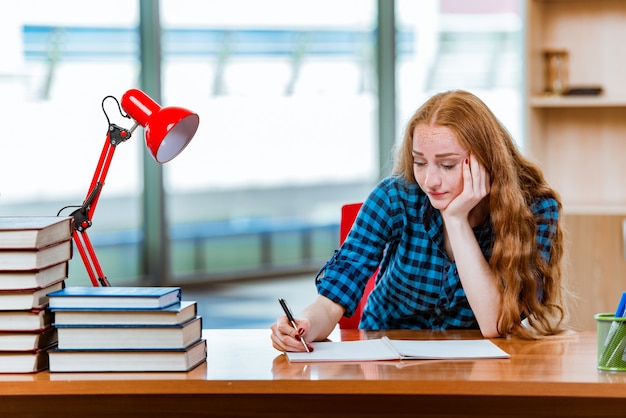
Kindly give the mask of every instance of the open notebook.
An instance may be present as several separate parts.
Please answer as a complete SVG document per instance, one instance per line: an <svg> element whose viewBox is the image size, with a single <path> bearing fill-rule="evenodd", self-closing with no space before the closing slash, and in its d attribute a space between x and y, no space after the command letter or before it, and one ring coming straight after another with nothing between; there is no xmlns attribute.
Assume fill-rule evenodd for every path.
<svg viewBox="0 0 626 418"><path fill-rule="evenodd" d="M390 360L460 359L495 358L510 358L509 354L487 339L481 340L393 340L385 337L379 339L333 342L321 342L313 343L314 351L310 353L302 352L287 352L286 355L291 362L374 361Z"/></svg>

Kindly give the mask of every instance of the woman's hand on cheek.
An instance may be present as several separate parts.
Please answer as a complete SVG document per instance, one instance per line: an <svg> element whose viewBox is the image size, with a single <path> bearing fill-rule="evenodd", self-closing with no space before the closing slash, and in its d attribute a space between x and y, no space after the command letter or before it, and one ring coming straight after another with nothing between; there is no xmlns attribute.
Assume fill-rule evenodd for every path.
<svg viewBox="0 0 626 418"><path fill-rule="evenodd" d="M489 194L490 188L490 180L489 175L486 170L471 153L462 163L463 191L454 199L450 203L442 212L442 216L449 218L457 217L467 219L471 210L478 205L483 198Z"/></svg>

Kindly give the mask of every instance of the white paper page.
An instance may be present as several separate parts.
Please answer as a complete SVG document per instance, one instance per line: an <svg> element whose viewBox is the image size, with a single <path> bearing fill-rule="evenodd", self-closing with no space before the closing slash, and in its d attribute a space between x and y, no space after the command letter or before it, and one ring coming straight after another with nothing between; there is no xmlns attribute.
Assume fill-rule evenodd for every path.
<svg viewBox="0 0 626 418"><path fill-rule="evenodd" d="M321 342L313 343L314 350L310 353L304 352L287 352L286 355L291 362L313 362L342 361L346 362L353 361L366 361L389 360L399 359L398 354L393 351L382 339L375 339L373 340L364 340L337 342Z"/></svg>
<svg viewBox="0 0 626 418"><path fill-rule="evenodd" d="M508 358L511 356L502 350L492 342L486 339L484 340L387 340L395 349L400 354L403 359L456 359L479 358Z"/></svg>

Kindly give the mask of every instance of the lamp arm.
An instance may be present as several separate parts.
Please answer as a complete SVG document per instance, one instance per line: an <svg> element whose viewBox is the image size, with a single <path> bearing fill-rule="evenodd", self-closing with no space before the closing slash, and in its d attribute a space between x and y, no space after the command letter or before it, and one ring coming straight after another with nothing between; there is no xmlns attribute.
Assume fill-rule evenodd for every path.
<svg viewBox="0 0 626 418"><path fill-rule="evenodd" d="M86 231L74 231L72 238L75 245L80 255L93 286L96 287L100 286L105 287L111 286L104 273L95 253L95 251Z"/></svg>
<svg viewBox="0 0 626 418"><path fill-rule="evenodd" d="M174 107L163 108L145 93L136 89L130 89L122 96L121 104L114 96L106 96L102 101L101 105L108 124L108 131L104 145L86 197L81 206L67 206L61 209L57 215L69 207L76 208L71 214L73 218L73 227L72 238L79 252L93 286L109 286L109 282L103 272L92 245L86 232L92 225L92 219L117 145L129 139L136 128L140 125L146 129L145 141L150 153L158 163L165 163L177 156L187 145L197 131L199 120L198 115L184 108ZM104 105L107 99L112 99L116 102L120 115L125 118L133 120L134 126L129 130L120 127L111 122Z"/></svg>
<svg viewBox="0 0 626 418"><path fill-rule="evenodd" d="M74 231L72 235L73 240L84 264L93 286L110 286L98 260L95 251L86 231L92 224L91 220L94 213L117 145L125 141L131 137L131 132L114 124L110 124L106 139L88 191L85 199L82 205L72 213Z"/></svg>

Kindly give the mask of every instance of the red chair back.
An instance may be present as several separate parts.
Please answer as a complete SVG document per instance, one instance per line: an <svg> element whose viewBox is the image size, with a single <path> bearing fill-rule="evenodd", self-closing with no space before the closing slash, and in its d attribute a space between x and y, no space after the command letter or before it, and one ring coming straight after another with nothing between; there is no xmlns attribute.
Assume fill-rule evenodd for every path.
<svg viewBox="0 0 626 418"><path fill-rule="evenodd" d="M375 284L376 272L369 280L366 286L364 293L354 314L350 317L342 317L339 323L340 329L357 329L361 318L362 312L368 296ZM340 230L340 244L342 244L347 236L362 205L362 203L353 203L344 205L341 209Z"/></svg>

